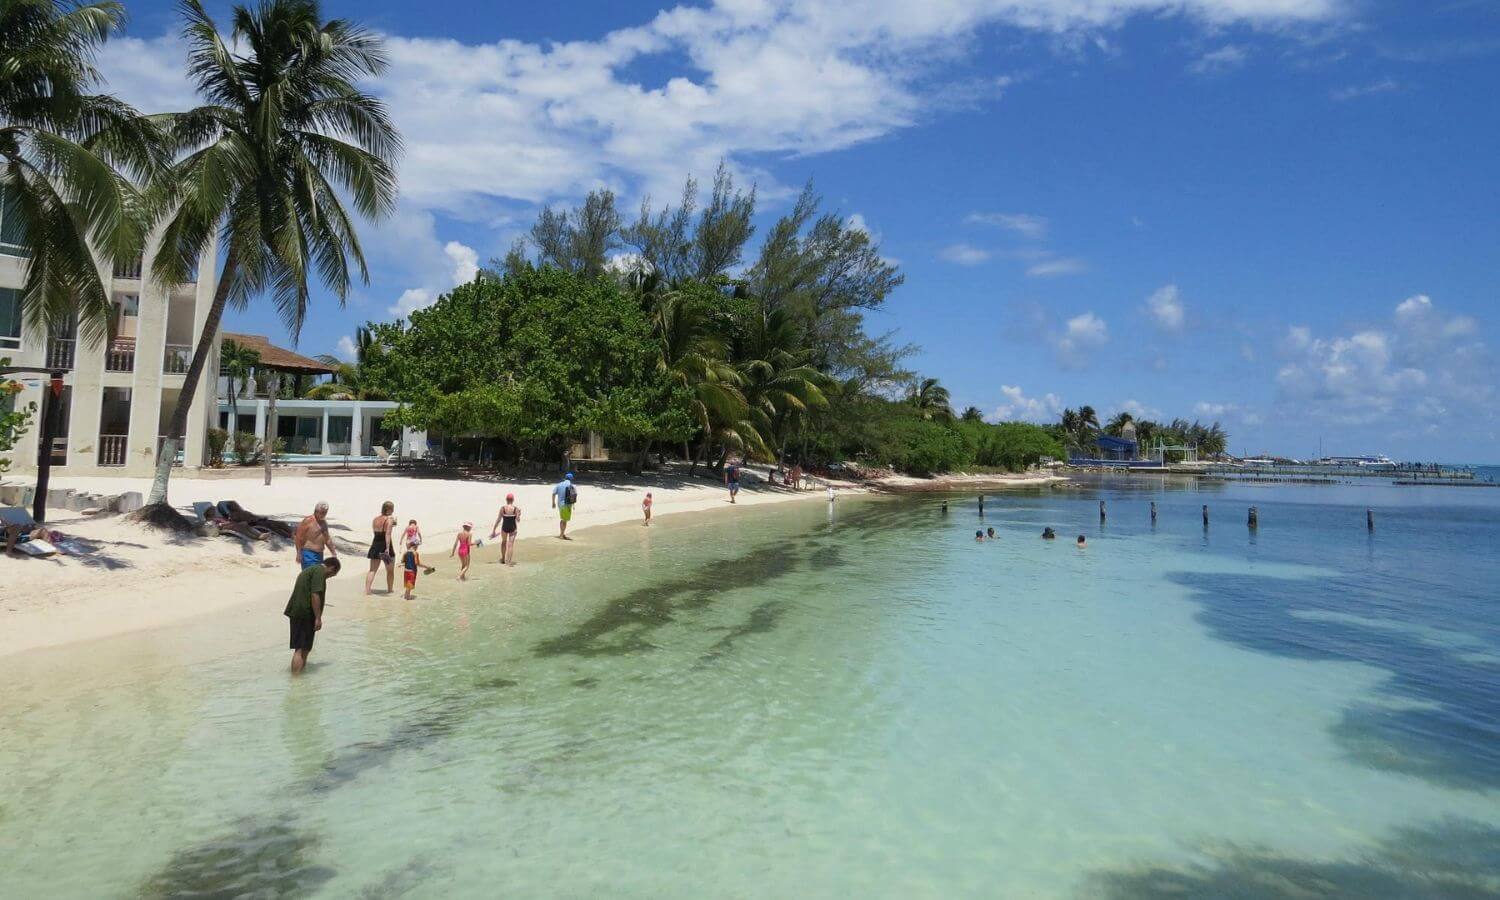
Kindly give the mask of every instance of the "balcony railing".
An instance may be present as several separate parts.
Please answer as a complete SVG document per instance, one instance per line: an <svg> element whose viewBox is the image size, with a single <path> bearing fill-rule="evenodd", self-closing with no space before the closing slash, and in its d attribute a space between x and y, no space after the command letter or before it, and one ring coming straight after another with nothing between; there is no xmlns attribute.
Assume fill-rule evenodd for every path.
<svg viewBox="0 0 1500 900"><path fill-rule="evenodd" d="M106 353L106 371L115 372L133 372L136 346L134 340L124 339L118 339L112 342Z"/></svg>
<svg viewBox="0 0 1500 900"><path fill-rule="evenodd" d="M139 257L134 260L122 263L116 263L113 270L113 274L115 278L129 279L140 279L142 275L142 261Z"/></svg>
<svg viewBox="0 0 1500 900"><path fill-rule="evenodd" d="M76 344L76 339L70 338L54 338L49 341L46 358L46 367L55 370L70 370L75 366Z"/></svg>
<svg viewBox="0 0 1500 900"><path fill-rule="evenodd" d="M98 465L102 467L109 467L124 466L126 462L128 435L102 434L99 437Z"/></svg>
<svg viewBox="0 0 1500 900"><path fill-rule="evenodd" d="M174 344L165 344L165 354L163 364L163 372L167 374L185 374L189 367L193 350L192 345Z"/></svg>

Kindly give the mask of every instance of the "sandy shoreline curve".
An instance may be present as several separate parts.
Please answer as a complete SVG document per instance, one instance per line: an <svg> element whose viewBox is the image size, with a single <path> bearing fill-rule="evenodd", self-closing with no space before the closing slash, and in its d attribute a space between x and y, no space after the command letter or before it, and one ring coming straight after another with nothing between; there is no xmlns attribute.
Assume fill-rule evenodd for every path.
<svg viewBox="0 0 1500 900"><path fill-rule="evenodd" d="M205 537L171 535L128 522L120 516L93 518L57 509L47 523L92 552L42 559L0 558L5 587L0 594L0 657L160 628L239 607L280 608L298 571L291 541L246 542L231 536ZM269 487L253 479L213 480L178 479L172 483L172 501L190 515L192 502L233 499L257 514L296 523L321 500L330 504L329 523L346 566L339 578L339 594L361 595L373 520L384 500L394 501L399 523L417 518L424 534L423 561L457 571L448 556L455 534L467 520L486 543L476 556L476 566L499 551L488 539L497 511L510 491L523 511L517 557L522 559L542 541L587 551L589 528L641 520L641 499L651 490L656 517L731 508L724 485L705 478L650 473L640 476L583 474L578 481L579 502L568 533L580 538L567 544L556 540L557 514L550 506L552 481L533 477L471 479L456 477L370 476L331 477L277 476ZM824 490L802 490L751 484L739 493L738 506L825 499ZM120 478L58 478L52 486L101 493L148 489L144 480ZM376 591L383 589L384 574L377 576Z"/></svg>

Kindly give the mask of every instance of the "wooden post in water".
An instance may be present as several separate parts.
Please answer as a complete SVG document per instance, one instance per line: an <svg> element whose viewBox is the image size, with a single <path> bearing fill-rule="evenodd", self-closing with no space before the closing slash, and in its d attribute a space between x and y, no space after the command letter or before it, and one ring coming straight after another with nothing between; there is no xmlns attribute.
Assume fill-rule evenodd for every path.
<svg viewBox="0 0 1500 900"><path fill-rule="evenodd" d="M1248 512L1248 528L1255 531L1258 527L1258 508L1254 506L1250 506Z"/></svg>
<svg viewBox="0 0 1500 900"><path fill-rule="evenodd" d="M1371 532L1375 531L1375 521L1372 509L1367 508L1367 530Z"/></svg>
<svg viewBox="0 0 1500 900"><path fill-rule="evenodd" d="M1099 500L1099 516L1101 524L1105 523L1106 519L1106 502L1103 500Z"/></svg>
<svg viewBox="0 0 1500 900"><path fill-rule="evenodd" d="M1209 525L1209 508L1207 504L1202 505L1202 517L1203 525L1206 529Z"/></svg>
<svg viewBox="0 0 1500 900"><path fill-rule="evenodd" d="M1155 526L1157 519L1157 505L1155 501L1151 501L1150 506L1150 515L1151 523Z"/></svg>

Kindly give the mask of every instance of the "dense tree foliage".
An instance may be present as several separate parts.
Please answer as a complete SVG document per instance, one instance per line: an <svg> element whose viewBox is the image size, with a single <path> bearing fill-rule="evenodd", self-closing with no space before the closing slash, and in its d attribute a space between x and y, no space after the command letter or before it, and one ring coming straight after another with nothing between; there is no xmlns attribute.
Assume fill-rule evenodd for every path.
<svg viewBox="0 0 1500 900"><path fill-rule="evenodd" d="M391 421L457 434L495 437L509 455L552 458L570 441L594 430L626 446L645 440L681 442L694 427L691 392L658 366L659 351L648 316L610 279L588 277L548 266L497 278L481 278L453 290L430 308L412 313L411 322L375 325L372 332L378 351L366 361L368 383L407 403Z"/></svg>

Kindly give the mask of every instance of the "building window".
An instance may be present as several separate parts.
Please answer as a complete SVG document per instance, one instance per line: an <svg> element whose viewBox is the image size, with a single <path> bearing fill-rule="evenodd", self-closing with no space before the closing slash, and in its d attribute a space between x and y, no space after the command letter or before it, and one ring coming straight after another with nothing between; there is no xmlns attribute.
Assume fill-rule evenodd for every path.
<svg viewBox="0 0 1500 900"><path fill-rule="evenodd" d="M0 188L0 253L13 256L27 256L21 243L24 233L23 221L13 188Z"/></svg>
<svg viewBox="0 0 1500 900"><path fill-rule="evenodd" d="M21 343L22 324L20 292L13 288L0 288L0 349L18 349Z"/></svg>

